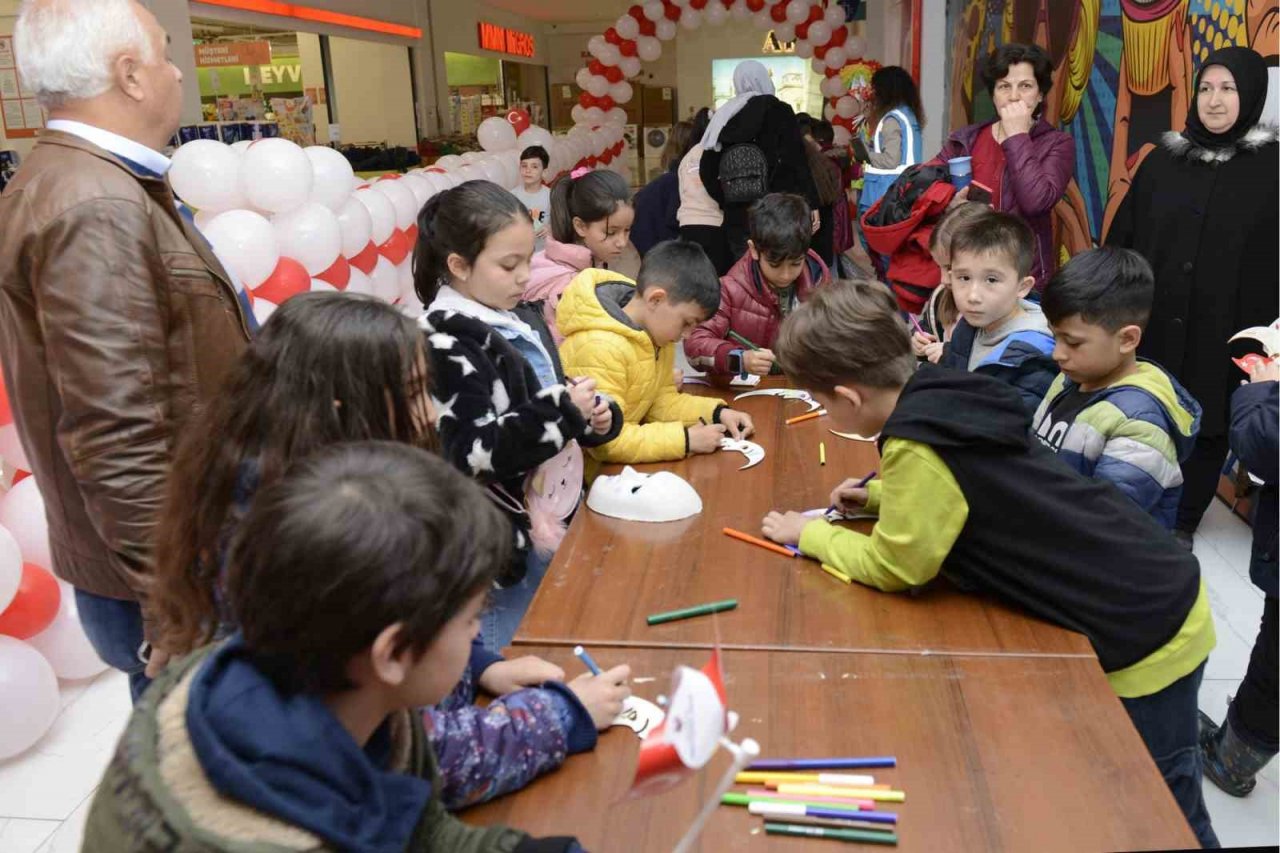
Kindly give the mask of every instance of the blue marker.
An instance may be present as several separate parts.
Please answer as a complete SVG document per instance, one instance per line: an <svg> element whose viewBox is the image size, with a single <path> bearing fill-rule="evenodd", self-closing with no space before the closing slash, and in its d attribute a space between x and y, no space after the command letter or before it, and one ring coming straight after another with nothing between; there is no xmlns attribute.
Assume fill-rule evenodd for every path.
<svg viewBox="0 0 1280 853"><path fill-rule="evenodd" d="M574 647L574 653L591 673L596 676L600 675L602 671L587 651L580 645Z"/></svg>

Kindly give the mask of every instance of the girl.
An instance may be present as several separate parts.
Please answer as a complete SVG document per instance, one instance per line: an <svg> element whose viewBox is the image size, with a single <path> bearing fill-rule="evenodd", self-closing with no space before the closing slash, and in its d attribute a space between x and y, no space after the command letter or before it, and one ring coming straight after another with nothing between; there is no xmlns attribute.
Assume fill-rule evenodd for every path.
<svg viewBox="0 0 1280 853"><path fill-rule="evenodd" d="M556 325L556 311L561 295L575 275L590 267L606 267L617 260L629 245L631 228L635 216L627 183L616 173L602 170L592 171L581 169L556 182L551 193L551 236L547 240L545 249L534 257L524 295L526 301L543 301L544 320L551 331L556 347L563 342Z"/></svg>
<svg viewBox="0 0 1280 853"><path fill-rule="evenodd" d="M872 147L864 167L864 185L859 200L859 218L864 215L906 168L922 161L922 145L921 130L925 121L918 90L914 81L906 70L897 66L887 66L876 71L871 78L872 99L866 125L871 132Z"/></svg>
<svg viewBox="0 0 1280 853"><path fill-rule="evenodd" d="M912 333L912 347L915 355L936 364L941 356L944 343L950 340L951 334L960 316L950 288L950 247L953 236L963 226L990 212L990 206L975 202L967 202L953 208L938 221L930 236L929 251L941 270L941 281L933 291L919 321L920 326Z"/></svg>
<svg viewBox="0 0 1280 853"><path fill-rule="evenodd" d="M579 442L591 448L612 441L623 427L618 405L596 395L594 380L567 381L539 306L520 303L529 281L534 237L527 210L512 194L487 181L471 181L433 197L419 213L419 238L414 257L415 290L427 309L422 323L430 337L434 395L444 455L457 467L489 486L490 496L511 516L516 554L513 564L500 577L481 629L486 647L498 650L509 643L564 532L564 526L582 496L583 460ZM562 210L553 203L553 229L564 226Z"/></svg>
<svg viewBox="0 0 1280 853"><path fill-rule="evenodd" d="M435 413L427 393L427 356L420 330L393 308L371 297L317 293L299 295L282 304L232 371L225 389L179 444L169 481L158 541L155 581L149 598L160 636L152 660L154 676L169 655L179 655L234 630L235 619L224 592L227 549L256 492L278 481L292 463L327 445L374 438L433 448ZM522 691L518 688L564 677L558 667L531 657L507 662L476 645L461 683L441 706L425 711L433 747L441 760L446 802L453 807L515 789L562 762L566 749L589 748L594 741L594 721L605 721L620 700L609 678ZM476 684L495 694L507 693L482 711L473 705Z"/></svg>
<svg viewBox="0 0 1280 853"><path fill-rule="evenodd" d="M631 239L641 257L658 243L679 238L678 210L680 203L678 168L682 159L695 141L695 124L689 121L676 122L661 156L661 173L635 194L635 216Z"/></svg>

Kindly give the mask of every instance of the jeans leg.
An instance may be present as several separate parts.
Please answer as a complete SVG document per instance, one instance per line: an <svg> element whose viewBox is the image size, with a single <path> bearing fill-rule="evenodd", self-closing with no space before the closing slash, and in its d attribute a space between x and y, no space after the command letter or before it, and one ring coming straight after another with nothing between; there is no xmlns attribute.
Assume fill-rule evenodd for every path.
<svg viewBox="0 0 1280 853"><path fill-rule="evenodd" d="M108 598L75 589L76 603L83 628L88 639L104 662L129 676L131 697L135 703L150 682L145 675L145 664L138 655L144 641L142 616L140 606L136 601Z"/></svg>
<svg viewBox="0 0 1280 853"><path fill-rule="evenodd" d="M482 636L484 644L491 651L500 653L502 649L509 645L548 568L550 557L543 558L531 550L526 559L526 574L519 583L509 587L495 590L491 593L489 605L482 617Z"/></svg>
<svg viewBox="0 0 1280 853"><path fill-rule="evenodd" d="M1121 700L1176 800L1200 842L1206 848L1220 847L1203 798L1201 756L1198 741L1198 693L1205 667L1203 662L1196 670L1157 693L1139 698Z"/></svg>

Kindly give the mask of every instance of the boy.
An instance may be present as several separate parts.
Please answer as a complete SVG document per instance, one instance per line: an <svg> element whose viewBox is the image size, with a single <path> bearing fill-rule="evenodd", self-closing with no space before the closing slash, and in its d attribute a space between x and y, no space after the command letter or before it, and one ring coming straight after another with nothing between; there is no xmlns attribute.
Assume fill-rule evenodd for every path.
<svg viewBox="0 0 1280 853"><path fill-rule="evenodd" d="M772 347L781 323L797 304L807 299L815 287L829 280L828 269L816 253L809 249L811 230L809 208L803 197L772 192L750 207L748 251L720 281L721 302L714 316L694 329L685 343L685 353L693 367L717 374L753 374L763 376L776 371ZM729 336L731 331L752 343L756 350Z"/></svg>
<svg viewBox="0 0 1280 853"><path fill-rule="evenodd" d="M1042 305L1055 337L1053 356L1061 370L1033 417L1033 428L1039 440L1082 475L1110 481L1166 527L1173 530L1182 490L1181 462L1190 454L1199 428L1200 406L1176 380L1156 363L1137 360L1136 351L1151 311L1154 286L1153 272L1144 257L1127 249L1101 248L1079 253L1054 276L1043 293Z"/></svg>
<svg viewBox="0 0 1280 853"><path fill-rule="evenodd" d="M1058 371L1052 357L1054 342L1039 306L1025 299L1036 281L1031 274L1036 243L1030 228L1020 219L1009 214L994 212L960 227L953 236L950 251L950 289L961 316L939 362L944 367L983 373L1014 385L1030 415L1038 407Z"/></svg>
<svg viewBox="0 0 1280 853"><path fill-rule="evenodd" d="M658 244L644 257L636 285L606 270L588 269L575 277L558 306L558 325L566 338L560 349L566 375L593 377L599 390L619 403L625 423L617 439L589 451L595 462L639 463L678 460L692 453L715 453L726 432L735 439L750 435L754 429L750 416L728 408L718 399L681 394L674 382L675 344L718 309L721 290L712 264L698 244L676 239ZM599 464L591 465L587 474L593 475Z"/></svg>
<svg viewBox="0 0 1280 853"><path fill-rule="evenodd" d="M530 210L535 232L535 252L542 251L544 247L549 220L550 202L550 189L543 184L545 170L549 165L549 154L542 146L529 146L521 152L519 166L521 186L511 192Z"/></svg>
<svg viewBox="0 0 1280 853"><path fill-rule="evenodd" d="M847 511L865 507L880 514L870 537L795 513L770 513L762 523L766 537L790 545L865 584L890 592L921 586L943 573L960 587L984 590L1089 639L1102 666L1201 842L1216 842L1200 791L1201 771L1197 756L1197 692L1215 636L1208 600L1196 558L1114 488L1068 469L1030 434L1028 413L1015 389L988 376L924 365L917 370L893 297L880 283L857 281L820 289L784 323L776 346L781 367L797 386L809 390L830 414L835 429L880 436L881 478L860 489L850 480L834 490L831 501Z"/></svg>
<svg viewBox="0 0 1280 853"><path fill-rule="evenodd" d="M142 695L94 800L84 833L94 851L287 849L519 851L580 849L572 839L536 841L506 827L468 827L444 811L436 762L424 735L417 707L433 705L449 693L467 665L487 590L510 556L507 523L479 486L427 451L386 441L336 445L302 462L258 496L231 545L228 599L242 626L229 640L176 662Z"/></svg>

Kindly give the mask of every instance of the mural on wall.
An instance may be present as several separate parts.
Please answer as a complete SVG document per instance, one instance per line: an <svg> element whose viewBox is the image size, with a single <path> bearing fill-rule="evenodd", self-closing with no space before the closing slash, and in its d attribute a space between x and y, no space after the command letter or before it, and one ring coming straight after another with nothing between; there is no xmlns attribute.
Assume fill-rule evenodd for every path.
<svg viewBox="0 0 1280 853"><path fill-rule="evenodd" d="M1055 235L1063 258L1101 241L1137 167L1166 130L1183 130L1195 75L1202 61L1218 46L1251 46L1276 66L1280 19L1277 0L952 0L952 67L950 115L952 129L994 117L994 108L980 77L983 59L1004 42L1035 42L1046 49L1054 66L1053 87L1045 105L1047 119L1072 135L1076 146L1076 175L1055 211Z"/></svg>

